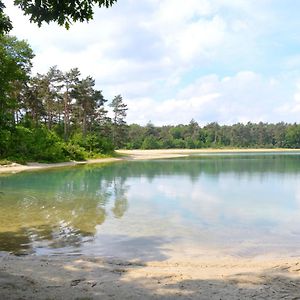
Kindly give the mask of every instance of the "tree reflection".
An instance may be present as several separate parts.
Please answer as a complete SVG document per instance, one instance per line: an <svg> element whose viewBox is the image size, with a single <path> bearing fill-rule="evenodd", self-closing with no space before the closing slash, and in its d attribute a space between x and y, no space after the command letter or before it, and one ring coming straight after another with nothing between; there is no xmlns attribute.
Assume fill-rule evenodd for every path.
<svg viewBox="0 0 300 300"><path fill-rule="evenodd" d="M116 177L103 177L101 172L92 172L88 169L77 172L66 171L47 173L40 173L22 174L28 184L25 189L21 178L7 177L7 181L2 183L3 194L1 198L0 217L0 251L12 251L16 253L31 252L40 246L52 248L75 247L88 240L92 240L97 231L96 226L104 223L107 215L107 205L111 203L115 217L120 218L125 214L128 206L126 195L127 187L124 178ZM40 187L46 183L51 182L51 191L46 185L44 193ZM25 175L31 177L31 184ZM24 188L17 189L18 184Z"/></svg>
<svg viewBox="0 0 300 300"><path fill-rule="evenodd" d="M124 184L124 179L120 178L116 178L120 180L113 179L114 195L114 206L112 209L112 211L113 213L116 218L122 218L128 208L128 201L126 195L126 193L128 188L129 187Z"/></svg>

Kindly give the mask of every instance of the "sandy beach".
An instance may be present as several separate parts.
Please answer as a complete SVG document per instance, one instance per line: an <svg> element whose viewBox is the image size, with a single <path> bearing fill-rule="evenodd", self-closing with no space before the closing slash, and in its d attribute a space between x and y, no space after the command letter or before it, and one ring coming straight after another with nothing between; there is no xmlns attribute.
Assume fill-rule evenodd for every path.
<svg viewBox="0 0 300 300"><path fill-rule="evenodd" d="M157 159L166 158L184 157L193 154L207 154L242 153L267 153L274 152L278 153L283 152L287 152L291 153L300 151L299 149L282 149L276 148L278 149L165 149L143 150L117 150L117 153L125 155L132 159L137 160Z"/></svg>
<svg viewBox="0 0 300 300"><path fill-rule="evenodd" d="M80 257L61 256L57 257L35 256L18 257L10 255L0 256L0 299L7 299L212 299L216 300L225 299L231 300L238 299L300 299L300 259L260 260L253 260L237 258L233 259L222 259L195 261L171 261L153 262L109 260L97 257Z"/></svg>
<svg viewBox="0 0 300 300"><path fill-rule="evenodd" d="M254 299L300 299L300 257L293 257L293 252L282 257L265 255L249 257L226 256L215 248L214 257L211 251L200 257L190 256L178 251L179 255L169 255L159 260L144 260L140 258L128 259L120 259L116 257L110 257L75 255L36 255L18 256L0 251L0 299L86 299L210 299L217 300ZM115 162L125 160L137 160L178 157L183 157L193 153L258 152L293 152L298 150L277 149L217 150L213 149L193 150L121 150L117 152L125 157L93 160L82 162L71 162L55 164L41 164L35 163L24 166L16 164L0 167L0 172L14 172L97 163Z"/></svg>

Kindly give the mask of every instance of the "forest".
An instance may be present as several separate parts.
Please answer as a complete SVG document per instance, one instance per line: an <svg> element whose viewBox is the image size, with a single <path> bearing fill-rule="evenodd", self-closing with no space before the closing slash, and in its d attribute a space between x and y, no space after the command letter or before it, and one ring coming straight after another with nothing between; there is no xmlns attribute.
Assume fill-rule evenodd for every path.
<svg viewBox="0 0 300 300"><path fill-rule="evenodd" d="M127 149L210 148L300 148L300 125L283 123L271 124L261 122L257 124L250 122L246 124L220 125L215 122L200 127L198 123L202 120L191 120L189 124L155 126L150 121L144 126L136 124L126 125L127 106L121 95L117 95L111 100L106 99L101 90L97 90L95 81L90 75L83 78L78 68L73 68L66 72L61 71L57 66L51 67L46 74L31 75L33 51L27 42L8 35L0 35L0 155L0 159L21 162L31 161L52 162L72 160L84 160L88 158L108 156L114 155L114 149Z"/></svg>

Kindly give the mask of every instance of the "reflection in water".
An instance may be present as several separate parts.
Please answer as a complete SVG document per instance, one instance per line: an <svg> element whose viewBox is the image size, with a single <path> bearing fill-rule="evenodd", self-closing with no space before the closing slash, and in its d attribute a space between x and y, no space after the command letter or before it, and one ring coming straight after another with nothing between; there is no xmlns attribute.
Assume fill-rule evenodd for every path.
<svg viewBox="0 0 300 300"><path fill-rule="evenodd" d="M196 249L197 254L216 248L238 255L259 254L263 252L296 252L300 245L300 154L284 155L280 154L258 155L238 155L194 156L185 158L151 161L135 161L104 165L86 166L26 173L0 177L0 251L11 251L15 253L82 253L120 256L125 258L146 256L150 259L149 251L151 243L169 252L173 245L178 244L181 252ZM155 258L152 252L151 259Z"/></svg>
<svg viewBox="0 0 300 300"><path fill-rule="evenodd" d="M104 223L107 213L105 207L114 202L114 213L117 217L121 217L127 208L126 192L127 188L122 177L106 178L97 175L99 169L95 172L89 168L83 169L74 169L45 172L24 173L0 179L2 191L0 213L0 250L11 251L18 253L34 251L34 248L44 247L59 248L71 246L79 246L83 242L91 239L96 234L96 226Z"/></svg>

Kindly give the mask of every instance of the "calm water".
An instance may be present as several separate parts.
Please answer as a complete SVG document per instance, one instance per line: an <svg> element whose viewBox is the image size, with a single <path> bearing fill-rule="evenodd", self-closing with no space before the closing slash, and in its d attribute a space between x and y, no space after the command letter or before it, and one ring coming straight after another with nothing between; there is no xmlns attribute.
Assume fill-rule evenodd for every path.
<svg viewBox="0 0 300 300"><path fill-rule="evenodd" d="M300 255L300 154L236 155L194 155L187 158L146 161L133 161L102 165L94 165L0 176L0 251L8 251L18 254L90 254L119 257L128 259L161 260L168 258L171 253L178 251L185 255L201 256L216 252L238 256L250 256L263 254Z"/></svg>

